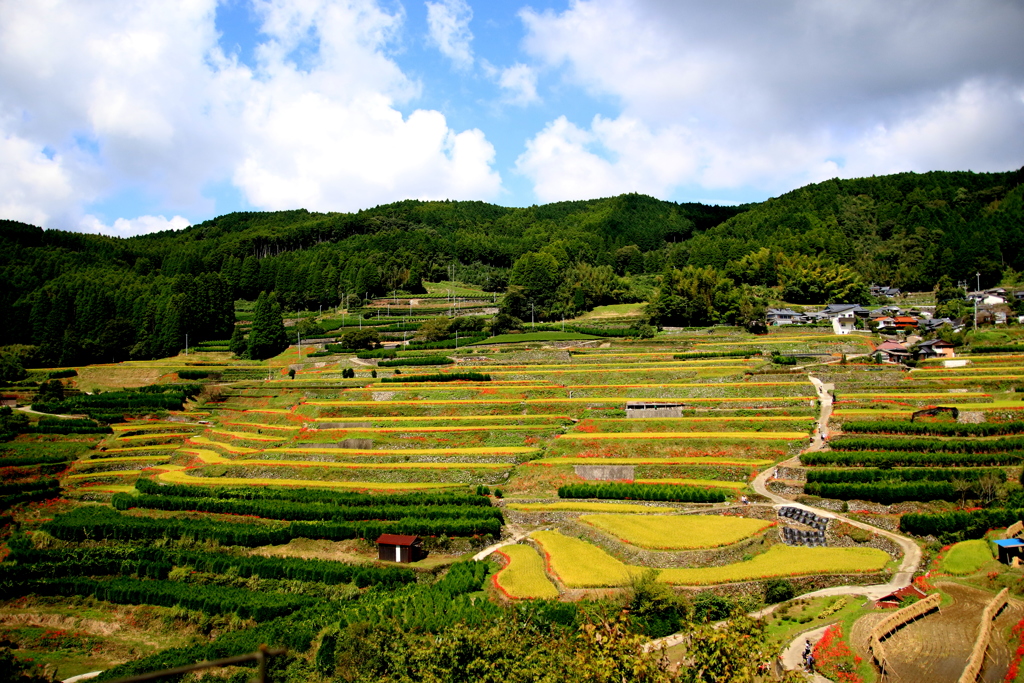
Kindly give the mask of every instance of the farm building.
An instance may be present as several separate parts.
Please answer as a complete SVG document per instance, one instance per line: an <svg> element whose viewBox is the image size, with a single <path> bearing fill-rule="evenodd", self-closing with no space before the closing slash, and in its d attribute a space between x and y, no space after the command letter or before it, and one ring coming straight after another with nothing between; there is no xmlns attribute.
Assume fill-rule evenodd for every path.
<svg viewBox="0 0 1024 683"><path fill-rule="evenodd" d="M879 609L900 607L903 602L908 598L920 599L926 597L926 593L915 586L911 584L880 598L875 602L875 607Z"/></svg>
<svg viewBox="0 0 1024 683"><path fill-rule="evenodd" d="M378 548L378 556L380 560L403 563L414 562L424 557L422 546L422 540L419 536L390 534L382 534L376 541Z"/></svg>
<svg viewBox="0 0 1024 683"><path fill-rule="evenodd" d="M993 541L997 549L999 562L1006 564L1010 564L1014 558L1024 559L1024 540L1017 538L1010 538L1003 540L997 540Z"/></svg>
<svg viewBox="0 0 1024 683"><path fill-rule="evenodd" d="M659 418L682 417L683 404L676 403L632 401L626 403L626 414L627 418Z"/></svg>

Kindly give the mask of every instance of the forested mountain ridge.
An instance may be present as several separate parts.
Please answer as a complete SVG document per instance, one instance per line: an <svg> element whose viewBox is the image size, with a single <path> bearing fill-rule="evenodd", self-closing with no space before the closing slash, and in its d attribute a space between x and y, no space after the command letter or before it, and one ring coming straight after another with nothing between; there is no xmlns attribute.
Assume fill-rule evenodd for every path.
<svg viewBox="0 0 1024 683"><path fill-rule="evenodd" d="M35 345L39 363L64 364L156 357L177 352L187 334L194 340L226 338L232 333L234 299L255 299L261 291L274 292L287 310L337 305L344 294L377 295L396 290L421 293L421 281L456 277L494 292L509 289L506 310L520 316L533 303L539 318L558 318L607 303L652 301L652 323L701 324L752 316L774 297L798 303L863 298L868 280L913 289L929 289L944 273L958 280L981 271L983 285L996 283L1007 267L1024 271L1024 169L1007 173L938 172L824 181L755 205L724 207L666 202L638 194L514 209L478 202L408 200L349 214L294 211L231 213L187 228L125 239L47 230L11 221L0 221L0 345Z"/></svg>
<svg viewBox="0 0 1024 683"><path fill-rule="evenodd" d="M943 274L960 281L980 272L982 287L996 284L1006 267L1024 271L1024 169L1006 173L934 172L922 174L909 173L848 180L833 179L805 187L767 201L695 237L680 248L686 251L674 261L720 268L762 247L790 254L823 255L853 268L864 279L913 291L931 289Z"/></svg>

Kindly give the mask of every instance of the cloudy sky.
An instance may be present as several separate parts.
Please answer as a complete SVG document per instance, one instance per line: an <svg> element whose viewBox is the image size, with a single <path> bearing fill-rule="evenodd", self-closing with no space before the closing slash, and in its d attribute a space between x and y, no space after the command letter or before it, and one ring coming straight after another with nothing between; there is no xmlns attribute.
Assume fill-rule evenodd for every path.
<svg viewBox="0 0 1024 683"><path fill-rule="evenodd" d="M124 235L185 226L229 211L292 209L351 211L405 198L483 200L511 206L639 192L670 200L727 203L757 201L821 179L928 170L1008 171L1024 165L1024 3L1018 0L538 0L34 0L0 0L0 216L46 227Z"/></svg>

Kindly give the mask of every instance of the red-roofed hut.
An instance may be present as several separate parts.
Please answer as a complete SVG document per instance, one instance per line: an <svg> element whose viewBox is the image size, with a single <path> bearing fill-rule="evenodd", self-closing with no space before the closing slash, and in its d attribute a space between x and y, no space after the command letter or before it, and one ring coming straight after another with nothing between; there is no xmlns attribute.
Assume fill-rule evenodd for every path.
<svg viewBox="0 0 1024 683"><path fill-rule="evenodd" d="M383 534L376 541L378 548L378 556L380 560L403 563L415 562L423 557L421 537L411 535Z"/></svg>

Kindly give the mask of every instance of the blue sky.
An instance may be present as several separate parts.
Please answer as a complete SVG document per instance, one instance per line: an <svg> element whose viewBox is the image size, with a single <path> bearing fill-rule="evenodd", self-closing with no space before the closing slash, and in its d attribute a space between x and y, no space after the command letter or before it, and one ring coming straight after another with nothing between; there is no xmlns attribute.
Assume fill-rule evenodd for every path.
<svg viewBox="0 0 1024 683"><path fill-rule="evenodd" d="M538 2L449 0L51 0L45 3L0 3L0 216L54 228L124 235L178 228L230 211L305 208L318 211L351 211L404 198L475 199L517 206L638 191L672 201L756 202L823 178L934 170L1008 171L1024 164L1024 6L1013 0L779 0L773 4L754 0L550 0Z"/></svg>

